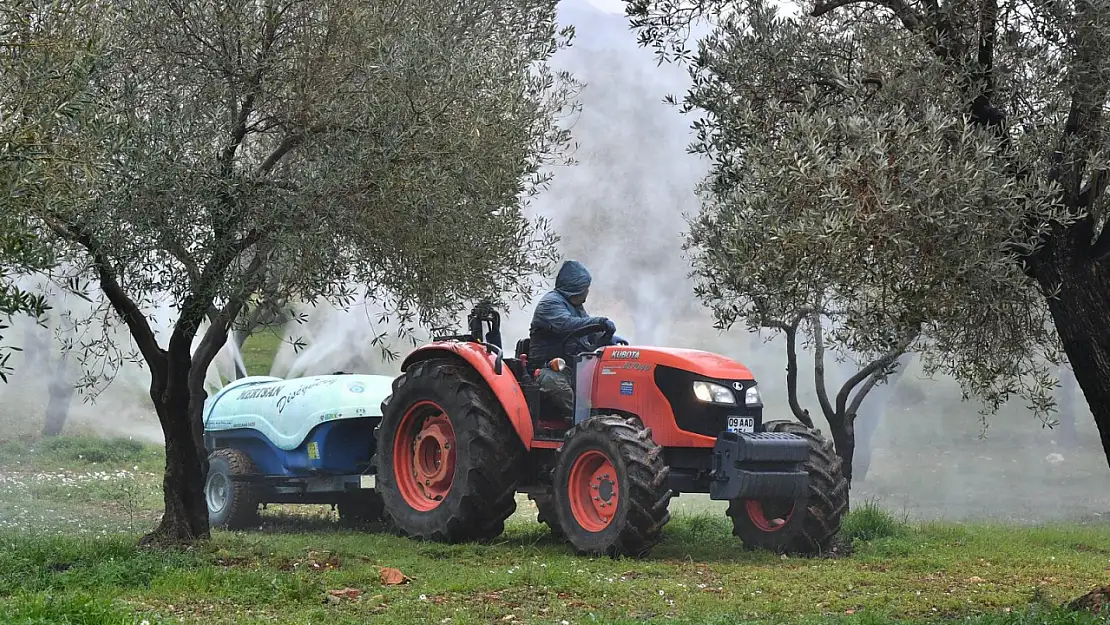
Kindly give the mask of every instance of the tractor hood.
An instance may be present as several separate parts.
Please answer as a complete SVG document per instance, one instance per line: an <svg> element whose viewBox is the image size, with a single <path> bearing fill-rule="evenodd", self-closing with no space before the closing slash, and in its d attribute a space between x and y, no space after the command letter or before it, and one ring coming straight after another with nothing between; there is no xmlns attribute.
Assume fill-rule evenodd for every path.
<svg viewBox="0 0 1110 625"><path fill-rule="evenodd" d="M744 365L734 360L715 353L692 349L645 346L610 346L605 348L603 359L606 363L627 361L631 363L640 363L644 365L660 365L679 369L711 378L734 380L754 380L752 372Z"/></svg>

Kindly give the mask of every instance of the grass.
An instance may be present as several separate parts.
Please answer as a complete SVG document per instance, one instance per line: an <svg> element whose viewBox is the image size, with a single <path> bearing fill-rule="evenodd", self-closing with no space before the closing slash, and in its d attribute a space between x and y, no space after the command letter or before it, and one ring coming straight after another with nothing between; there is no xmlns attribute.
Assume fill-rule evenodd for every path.
<svg viewBox="0 0 1110 625"><path fill-rule="evenodd" d="M281 345L282 339L276 332L264 331L252 335L245 341L242 350L243 363L249 375L269 375L275 355Z"/></svg>
<svg viewBox="0 0 1110 625"><path fill-rule="evenodd" d="M983 625L1037 623L1092 623L1097 621L1053 608L1105 581L1110 569L1110 527L1059 524L1031 527L905 522L871 502L860 502L844 524L844 535L854 542L852 556L826 559L784 558L765 552L747 552L734 540L723 514L685 512L677 507L662 544L644 561L578 557L535 522L535 511L523 497L503 536L487 545L447 545L422 543L376 531L360 532L341 529L325 506L270 506L259 529L243 532L215 531L211 541L181 552L151 552L136 547L138 535L156 523L159 506L156 447L128 442L65 437L3 456L0 525L0 614L4 623L154 624L159 623L452 623L732 623L736 622L857 623L929 622L958 619ZM381 584L380 567L396 567L412 580L398 586ZM329 591L356 588L358 598L329 598ZM130 523L120 507L129 500L136 512ZM129 489L143 494L131 500L111 494ZM74 532L74 519L94 530Z"/></svg>
<svg viewBox="0 0 1110 625"><path fill-rule="evenodd" d="M848 540L871 541L877 539L904 536L908 529L908 523L906 519L896 519L891 513L877 505L872 499L854 507L853 511L844 521L841 528L841 536Z"/></svg>
<svg viewBox="0 0 1110 625"><path fill-rule="evenodd" d="M1110 528L1103 524L1080 526L1060 523L1030 527L985 524L911 523L871 501L857 501L841 532L853 545L852 556L832 559L785 558L741 548L719 508L707 511L688 496L675 500L663 541L645 561L577 557L535 521L535 510L523 496L502 537L485 545L446 545L417 542L383 533L343 530L327 506L269 506L260 528L245 532L214 531L212 540L184 551L152 552L137 547L137 538L157 522L161 506L162 448L130 440L69 435L45 441L30 436L0 442L0 623L110 625L282 623L434 623L455 625L473 623L766 623L872 625L958 621L970 625L1082 624L1102 622L1092 615L1064 612L1056 606L1106 581L1110 570ZM249 374L267 374L279 339L265 333L250 338L242 351ZM382 567L398 568L410 579L402 585L386 585L379 579Z"/></svg>

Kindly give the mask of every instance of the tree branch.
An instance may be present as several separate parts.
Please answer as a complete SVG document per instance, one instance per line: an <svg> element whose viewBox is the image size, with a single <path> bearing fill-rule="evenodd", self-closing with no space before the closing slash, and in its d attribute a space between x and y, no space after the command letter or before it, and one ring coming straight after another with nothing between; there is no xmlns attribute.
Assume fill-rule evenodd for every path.
<svg viewBox="0 0 1110 625"><path fill-rule="evenodd" d="M796 341L798 326L805 317L805 312L796 316L790 324L783 323L779 324L786 335L788 401L792 412L798 420L808 427L813 428L814 424L807 410L803 409L800 404L797 391L798 373Z"/></svg>
<svg viewBox="0 0 1110 625"><path fill-rule="evenodd" d="M827 419L832 421L836 416L829 399L825 379L823 330L821 326L820 312L813 312L810 316L810 322L813 328L814 338L814 358L815 388L821 408Z"/></svg>
<svg viewBox="0 0 1110 625"><path fill-rule="evenodd" d="M288 135L263 162L259 167L256 173L258 177L266 176L287 154L298 146L305 138L304 134Z"/></svg>
<svg viewBox="0 0 1110 625"><path fill-rule="evenodd" d="M200 278L201 273L195 261L190 256L187 251L181 244L181 242L171 237L165 237L162 242L167 252L177 260L182 263L191 282L195 284Z"/></svg>
<svg viewBox="0 0 1110 625"><path fill-rule="evenodd" d="M258 230L251 230L237 240L217 249L205 266L198 281L194 283L190 294L184 301L176 326L188 331L185 336L191 342L202 319L210 313L211 303L215 296L214 290L220 282L220 278L239 254L247 250L262 238ZM171 338L171 351L173 351L173 342Z"/></svg>
<svg viewBox="0 0 1110 625"><path fill-rule="evenodd" d="M880 5L892 11L909 31L917 31L921 26L924 19L920 15L901 0L829 0L827 1L818 1L810 15L814 17L819 17L831 11L850 5L864 3Z"/></svg>
<svg viewBox="0 0 1110 625"><path fill-rule="evenodd" d="M226 177L230 176L235 155L243 140L249 132L247 123L252 112L256 94L252 93L246 96L239 107L235 124L232 130L229 143L225 147L218 158L222 174ZM260 68L257 74L262 74Z"/></svg>
<svg viewBox="0 0 1110 625"><path fill-rule="evenodd" d="M864 395L874 384L865 387L854 399L852 405L856 409L846 412L849 397L853 389L862 381L870 376L875 377L883 370L888 367L899 357L903 354L908 347L917 337L920 331L919 326L908 331L902 340L893 348L881 357L873 361L850 378L842 387L837 396L836 411L844 416L853 415L862 401Z"/></svg>
<svg viewBox="0 0 1110 625"><path fill-rule="evenodd" d="M300 133L288 135L263 162L256 171L256 177L262 177L266 175L290 152L310 137L322 133L342 131L356 133L362 132L359 128L337 124L323 124L306 129Z"/></svg>
<svg viewBox="0 0 1110 625"><path fill-rule="evenodd" d="M267 4L261 47L257 52L255 60L257 67L248 80L248 92L239 106L229 144L223 150L219 158L221 169L225 177L230 175L234 157L243 140L253 127L248 124L251 115L254 111L254 106L267 66L267 59L275 42L278 27L285 9L274 13L271 5ZM229 74L229 88L235 89Z"/></svg>
<svg viewBox="0 0 1110 625"><path fill-rule="evenodd" d="M147 319L138 306L126 293L121 286L102 246L87 229L51 214L44 216L44 220L51 230L64 239L78 244L85 248L92 259L98 274L101 288L116 312L127 325L145 360L151 367L152 375L161 375L165 366L165 351L161 349Z"/></svg>
<svg viewBox="0 0 1110 625"><path fill-rule="evenodd" d="M1110 256L1110 221L1103 224L1101 233L1098 238L1093 244L1090 250L1091 259L1097 262L1101 261Z"/></svg>
<svg viewBox="0 0 1110 625"><path fill-rule="evenodd" d="M1087 185L1084 186L1079 195L1079 206L1087 208L1091 207L1105 192L1110 181L1110 172L1106 169L1099 169L1091 173L1091 178Z"/></svg>
<svg viewBox="0 0 1110 625"><path fill-rule="evenodd" d="M993 72L993 58L997 26L997 0L981 0L977 58L977 69L973 74L974 78L972 89L977 92L972 104L972 116L977 123L986 127L999 127L1000 136L1005 117L995 104L995 82Z"/></svg>
<svg viewBox="0 0 1110 625"><path fill-rule="evenodd" d="M870 375L866 381L861 387L850 403L845 414L846 418L850 415L853 422L863 400L878 382L879 378L878 372Z"/></svg>
<svg viewBox="0 0 1110 625"><path fill-rule="evenodd" d="M189 392L194 396L203 389L203 384L209 365L226 342L230 326L241 310L246 300L263 282L266 273L262 271L263 263L263 254L259 253L253 259L243 274L243 284L239 291L232 295L224 306L210 317L210 324L196 350L193 356L189 376Z"/></svg>

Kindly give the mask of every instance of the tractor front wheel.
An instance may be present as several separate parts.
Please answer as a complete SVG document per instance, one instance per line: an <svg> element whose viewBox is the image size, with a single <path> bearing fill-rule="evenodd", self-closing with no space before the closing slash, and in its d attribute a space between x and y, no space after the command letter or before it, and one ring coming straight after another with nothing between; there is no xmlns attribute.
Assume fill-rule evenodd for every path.
<svg viewBox="0 0 1110 625"><path fill-rule="evenodd" d="M673 494L667 484L669 470L662 460L662 448L651 439L651 432L635 420L613 415L591 417L570 430L558 455L553 477L555 511L558 525L565 537L580 554L644 557L661 538L662 527L670 520L668 505Z"/></svg>
<svg viewBox="0 0 1110 625"><path fill-rule="evenodd" d="M809 428L798 422L781 420L767 422L764 426L765 431L794 434L806 439L809 445L809 455L803 466L810 478L808 497L795 500L763 500L739 499L731 501L726 513L733 521L733 534L741 539L747 547L801 555L815 555L829 550L838 531L848 504L848 484L842 473L841 459L835 453L832 442L824 438L818 430Z"/></svg>
<svg viewBox="0 0 1110 625"><path fill-rule="evenodd" d="M476 372L463 363L437 359L418 362L394 381L392 394L382 404L383 419L377 429L375 461L376 489L382 498L386 522L401 534L424 540L450 543L493 539L504 531L504 521L516 510L515 492L519 477L518 467L524 448L503 409Z"/></svg>

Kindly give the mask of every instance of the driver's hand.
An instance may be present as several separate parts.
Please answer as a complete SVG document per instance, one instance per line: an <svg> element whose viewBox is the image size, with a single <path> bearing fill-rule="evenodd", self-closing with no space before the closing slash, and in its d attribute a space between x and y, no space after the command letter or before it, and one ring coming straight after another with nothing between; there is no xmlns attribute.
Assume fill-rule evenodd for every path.
<svg viewBox="0 0 1110 625"><path fill-rule="evenodd" d="M612 344L617 345L629 345L629 342L625 339L615 334L612 338Z"/></svg>
<svg viewBox="0 0 1110 625"><path fill-rule="evenodd" d="M607 318L602 318L605 320L603 321L609 333L616 333L616 328L615 323L611 320Z"/></svg>

